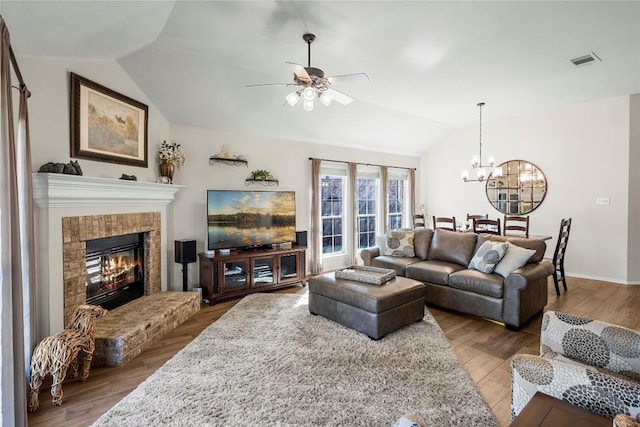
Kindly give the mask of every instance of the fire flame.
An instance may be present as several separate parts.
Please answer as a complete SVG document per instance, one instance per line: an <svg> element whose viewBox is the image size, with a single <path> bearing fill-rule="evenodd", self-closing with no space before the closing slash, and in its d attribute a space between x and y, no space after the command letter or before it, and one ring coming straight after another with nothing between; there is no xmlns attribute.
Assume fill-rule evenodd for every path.
<svg viewBox="0 0 640 427"><path fill-rule="evenodd" d="M135 281L135 274L136 268L140 264L136 261L131 262L128 256L110 256L104 258L101 271L102 281L102 287L108 289L113 289L125 282L130 282Z"/></svg>

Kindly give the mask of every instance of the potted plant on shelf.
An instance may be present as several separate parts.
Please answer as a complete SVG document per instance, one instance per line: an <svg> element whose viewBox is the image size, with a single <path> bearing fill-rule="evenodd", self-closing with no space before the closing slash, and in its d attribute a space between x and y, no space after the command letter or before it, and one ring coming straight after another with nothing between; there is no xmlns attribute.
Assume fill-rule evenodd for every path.
<svg viewBox="0 0 640 427"><path fill-rule="evenodd" d="M254 180L262 180L273 179L272 175L267 171L265 170L258 169L251 172L249 179Z"/></svg>
<svg viewBox="0 0 640 427"><path fill-rule="evenodd" d="M174 142L168 143L164 141L160 144L159 157L161 161L160 168L160 173L162 177L166 177L170 183L173 183L173 177L176 166L179 169L184 163L186 159L185 154L180 144Z"/></svg>

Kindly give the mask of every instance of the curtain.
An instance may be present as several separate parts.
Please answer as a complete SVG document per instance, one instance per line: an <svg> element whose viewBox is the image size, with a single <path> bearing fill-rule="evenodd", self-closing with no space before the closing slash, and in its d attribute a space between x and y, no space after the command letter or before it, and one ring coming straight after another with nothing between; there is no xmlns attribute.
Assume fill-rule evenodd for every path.
<svg viewBox="0 0 640 427"><path fill-rule="evenodd" d="M409 200L410 214L411 216L409 221L413 221L413 218L416 213L415 206L415 169L412 168L408 170L409 176ZM426 217L425 219L425 226L426 224ZM413 225L410 226L413 227Z"/></svg>
<svg viewBox="0 0 640 427"><path fill-rule="evenodd" d="M17 139L14 133L14 123L11 90L12 85L10 41L9 32L4 21L0 15L0 260L1 295L0 336L2 356L0 371L0 392L2 400L1 425L6 426L21 426L27 424L26 402L26 387L30 357L33 346L33 336L32 301L35 289L33 227L32 188L27 105L28 89L21 83Z"/></svg>
<svg viewBox="0 0 640 427"><path fill-rule="evenodd" d="M348 162L348 192L350 196L349 199L350 215L352 223L351 244L351 249L349 253L349 263L353 265L357 264L358 240L358 218L357 214L358 210L357 168L358 167L358 163Z"/></svg>
<svg viewBox="0 0 640 427"><path fill-rule="evenodd" d="M389 207L388 196L388 166L380 166L381 195L382 219L382 225L378 234L383 234L388 230L389 224L389 212L388 205Z"/></svg>
<svg viewBox="0 0 640 427"><path fill-rule="evenodd" d="M322 159L312 159L312 168L311 215L310 240L311 244L310 251L310 265L312 274L317 274L321 273L323 268L322 261L322 236L321 213L320 201L321 199L321 179L320 181Z"/></svg>

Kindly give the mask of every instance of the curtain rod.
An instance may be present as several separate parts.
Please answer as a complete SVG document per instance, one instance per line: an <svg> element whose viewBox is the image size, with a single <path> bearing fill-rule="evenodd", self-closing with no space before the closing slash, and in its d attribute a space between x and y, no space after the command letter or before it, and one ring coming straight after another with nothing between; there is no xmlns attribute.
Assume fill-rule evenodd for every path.
<svg viewBox="0 0 640 427"><path fill-rule="evenodd" d="M12 48L10 44L9 48L10 60L13 66L14 71L20 83L21 87L21 88L25 86L26 86L22 77L16 58Z"/></svg>
<svg viewBox="0 0 640 427"><path fill-rule="evenodd" d="M377 164L366 163L354 162L343 161L339 160L323 159L322 158L318 159L317 158L309 157L309 160L313 160L315 159L323 161L327 161L332 162L349 164L350 163L355 163L360 165L371 166L376 166L380 167L385 166L389 168L405 169L410 170L416 170L416 168L407 167L393 166Z"/></svg>

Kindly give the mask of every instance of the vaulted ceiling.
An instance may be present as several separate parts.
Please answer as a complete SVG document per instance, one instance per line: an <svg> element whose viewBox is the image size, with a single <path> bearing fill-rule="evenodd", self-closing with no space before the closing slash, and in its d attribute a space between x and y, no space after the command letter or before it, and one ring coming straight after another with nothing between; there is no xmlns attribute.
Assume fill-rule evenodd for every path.
<svg viewBox="0 0 640 427"><path fill-rule="evenodd" d="M116 60L172 123L234 131L270 137L357 147L408 154L420 154L455 127L478 124L477 102L484 101L483 121L553 109L559 106L640 92L640 2L594 1L496 1L423 1L20 1L2 0L0 12L8 25L15 54L75 58L107 58ZM317 102L313 111L303 111L301 103L293 108L283 104L292 87L245 87L253 83L292 83L293 75L286 61L307 65L307 46L301 36L309 31L317 37L311 48L311 65L323 69L328 76L364 72L370 77L369 83L345 83L334 88L357 99L346 107L334 102L328 108ZM569 59L595 53L601 60L576 67Z"/></svg>

